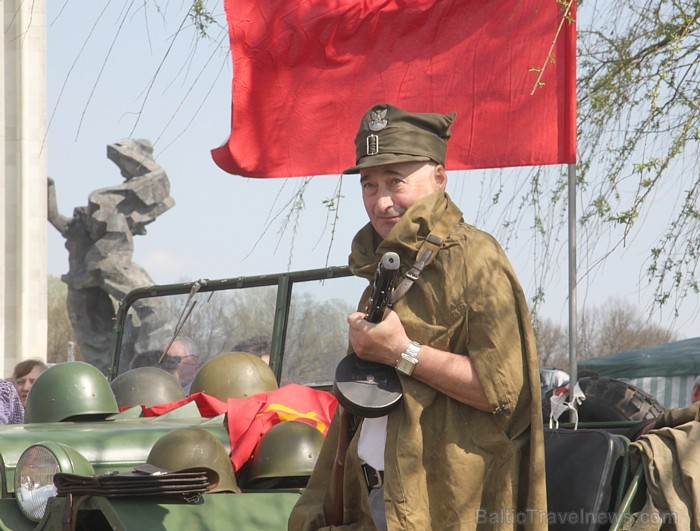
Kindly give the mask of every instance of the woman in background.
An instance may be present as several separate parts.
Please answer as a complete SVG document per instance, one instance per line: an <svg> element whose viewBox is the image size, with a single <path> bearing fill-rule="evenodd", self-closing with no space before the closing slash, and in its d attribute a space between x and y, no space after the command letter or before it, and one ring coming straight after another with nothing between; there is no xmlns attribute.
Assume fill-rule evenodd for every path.
<svg viewBox="0 0 700 531"><path fill-rule="evenodd" d="M47 367L45 363L38 359L27 359L17 363L10 379L13 383L22 405L25 405L30 390L35 380Z"/></svg>

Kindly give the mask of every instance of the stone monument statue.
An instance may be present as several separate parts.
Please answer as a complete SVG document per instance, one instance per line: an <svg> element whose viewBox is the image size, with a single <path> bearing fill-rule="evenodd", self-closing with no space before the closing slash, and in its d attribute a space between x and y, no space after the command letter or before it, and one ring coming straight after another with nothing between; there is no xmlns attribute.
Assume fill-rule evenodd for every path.
<svg viewBox="0 0 700 531"><path fill-rule="evenodd" d="M110 364L116 303L133 289L155 284L144 268L133 262L133 236L146 234L146 226L175 205L170 193L170 183L164 170L154 161L152 144L147 140L128 139L107 146L107 155L118 167L124 180L122 184L97 190L89 194L88 205L75 207L72 218L58 212L54 180L48 178L48 220L66 240L65 245L69 253L69 272L61 277L68 287L67 310L77 339L86 361L106 372ZM156 299L145 299L135 305L137 318L133 325L140 328L138 337L143 338L164 333L161 329L164 315ZM133 348L145 351L153 346L145 344Z"/></svg>

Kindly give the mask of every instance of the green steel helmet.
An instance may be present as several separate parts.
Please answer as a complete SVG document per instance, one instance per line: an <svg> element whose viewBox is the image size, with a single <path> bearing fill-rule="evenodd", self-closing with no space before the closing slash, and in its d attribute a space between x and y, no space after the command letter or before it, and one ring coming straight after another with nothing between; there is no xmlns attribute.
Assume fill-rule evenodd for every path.
<svg viewBox="0 0 700 531"><path fill-rule="evenodd" d="M87 363L78 361L62 362L49 367L37 378L30 391L25 408L25 423L34 423L70 421L100 420L118 412L117 402L106 376L95 367Z"/></svg>
<svg viewBox="0 0 700 531"><path fill-rule="evenodd" d="M224 444L215 436L205 429L194 427L184 427L175 429L159 438L153 446L147 458L147 463L168 470L175 471L197 467L205 467L213 470L218 474L219 482L210 492L239 492L231 460Z"/></svg>
<svg viewBox="0 0 700 531"><path fill-rule="evenodd" d="M324 441L324 436L319 430L308 424L297 421L284 421L270 428L261 439L254 452L248 475L248 487L255 488L304 487L310 477L319 455Z"/></svg>
<svg viewBox="0 0 700 531"><path fill-rule="evenodd" d="M245 398L251 395L276 390L278 386L274 372L261 358L252 354L241 352L226 352L218 355L205 362L198 371L190 388L190 393L203 392L225 402L228 398Z"/></svg>
<svg viewBox="0 0 700 531"><path fill-rule="evenodd" d="M115 378L110 384L115 396L119 408L125 408L142 405L147 407L177 401L185 398L185 394L176 377L172 374L158 367L139 367L126 371Z"/></svg>

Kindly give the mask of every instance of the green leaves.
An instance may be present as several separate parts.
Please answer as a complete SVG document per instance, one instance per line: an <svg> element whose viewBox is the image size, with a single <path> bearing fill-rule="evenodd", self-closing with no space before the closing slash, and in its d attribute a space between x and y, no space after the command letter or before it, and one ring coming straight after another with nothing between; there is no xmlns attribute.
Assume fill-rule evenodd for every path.
<svg viewBox="0 0 700 531"><path fill-rule="evenodd" d="M206 8L205 3L201 0L193 0L192 6L188 15L200 37L207 37L208 33L207 32L211 24L215 23L215 19L210 11Z"/></svg>

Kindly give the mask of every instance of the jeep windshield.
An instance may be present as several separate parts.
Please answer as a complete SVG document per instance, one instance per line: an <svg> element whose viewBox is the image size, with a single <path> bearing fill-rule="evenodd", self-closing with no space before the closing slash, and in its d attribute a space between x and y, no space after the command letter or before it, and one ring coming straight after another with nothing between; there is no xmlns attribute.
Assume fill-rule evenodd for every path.
<svg viewBox="0 0 700 531"><path fill-rule="evenodd" d="M347 352L347 315L354 310L367 282L351 275L347 267L332 267L314 270L214 280L200 280L178 284L158 285L133 290L121 301L115 327L115 341L110 373L111 379L138 363L137 358L146 353L162 352L176 337L189 337L197 347L200 364L223 352L246 351L252 337L268 341L269 349L269 363L280 385L294 383L327 389L332 385L336 364Z"/></svg>

